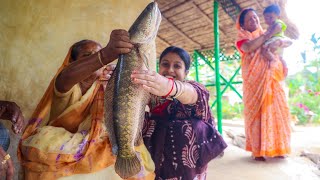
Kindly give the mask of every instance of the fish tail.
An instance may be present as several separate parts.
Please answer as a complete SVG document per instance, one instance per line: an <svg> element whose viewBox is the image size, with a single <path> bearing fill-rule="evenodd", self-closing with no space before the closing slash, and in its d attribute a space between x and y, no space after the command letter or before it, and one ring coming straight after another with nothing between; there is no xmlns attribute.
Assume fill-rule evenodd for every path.
<svg viewBox="0 0 320 180"><path fill-rule="evenodd" d="M118 156L115 163L115 171L121 178L126 179L135 175L139 173L141 169L141 165L140 161L136 155L132 156L134 157L120 157Z"/></svg>

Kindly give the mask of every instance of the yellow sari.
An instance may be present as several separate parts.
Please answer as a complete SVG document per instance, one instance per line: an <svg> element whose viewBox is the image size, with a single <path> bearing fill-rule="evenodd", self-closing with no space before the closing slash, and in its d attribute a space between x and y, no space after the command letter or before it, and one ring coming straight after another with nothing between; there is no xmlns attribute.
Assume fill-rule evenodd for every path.
<svg viewBox="0 0 320 180"><path fill-rule="evenodd" d="M238 35L236 44L241 54L242 64L243 90L244 113L245 121L246 145L246 150L252 152L253 157L269 156L267 157L282 156L290 153L290 132L289 109L287 103L286 96L281 83L284 79L282 64L278 56L273 60L270 67L268 66L268 62L261 54L261 47L251 52L242 52L239 48L239 42L256 39L265 32L260 27L252 33L241 28L238 21L237 27L238 31Z"/></svg>
<svg viewBox="0 0 320 180"><path fill-rule="evenodd" d="M110 142L104 127L103 108L104 104L104 93L103 88L99 81L95 82L87 92L82 97L80 88L76 86L72 88L72 96L76 97L80 92L80 97L76 98L73 102L60 113L52 118L49 112L53 112L59 107L54 107L55 93L54 83L57 75L68 65L72 47L71 47L62 65L51 82L33 114L22 136L18 150L18 157L24 169L24 173L25 179L77 179L80 177L86 179L121 179L115 172L113 167L116 157L112 154ZM137 153L140 158L142 166L140 173L130 179L154 179L154 165L149 153L143 144L135 148Z"/></svg>

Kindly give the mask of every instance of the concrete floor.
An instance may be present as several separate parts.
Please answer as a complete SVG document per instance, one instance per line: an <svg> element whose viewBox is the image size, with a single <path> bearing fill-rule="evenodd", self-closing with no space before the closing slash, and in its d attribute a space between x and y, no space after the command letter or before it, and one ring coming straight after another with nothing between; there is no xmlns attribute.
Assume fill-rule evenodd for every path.
<svg viewBox="0 0 320 180"><path fill-rule="evenodd" d="M300 156L302 150L310 150L320 155L320 127L295 127L292 136L292 140L291 144L292 148L292 152L286 159L268 159L264 162L258 162L251 159L251 153L233 145L230 138L224 134L223 136L229 145L225 152L224 156L222 158L213 160L209 163L207 180L216 180L220 179L225 180L320 180L320 171L313 162L306 158ZM231 130L233 131L244 132L243 125L235 125L226 123L223 128L225 130Z"/></svg>
<svg viewBox="0 0 320 180"><path fill-rule="evenodd" d="M310 150L319 154L320 156L320 127L304 127L296 126L292 134L292 153L285 159L269 159L265 162L258 162L251 159L250 153L236 146L232 145L231 140L225 133L223 136L229 145L225 152L223 157L219 159L215 159L210 162L208 166L208 171L207 180L320 180L320 171L316 168L315 164L308 159L300 156L302 150ZM9 148L14 160L16 171L14 179L18 179L19 163L15 155L19 136L11 134L11 147ZM244 133L244 130L242 121L224 121L223 130L231 130L235 132Z"/></svg>

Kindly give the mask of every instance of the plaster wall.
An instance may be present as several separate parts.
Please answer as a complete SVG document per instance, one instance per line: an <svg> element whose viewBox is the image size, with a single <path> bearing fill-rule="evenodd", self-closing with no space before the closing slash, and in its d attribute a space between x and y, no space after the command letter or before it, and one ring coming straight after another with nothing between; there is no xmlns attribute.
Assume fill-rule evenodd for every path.
<svg viewBox="0 0 320 180"><path fill-rule="evenodd" d="M120 28L129 30L128 29L136 18L144 8L152 0L49 0L0 0L0 7L0 99L14 101L20 106L27 120L38 103L50 81L63 61L69 48L73 43L83 39L91 39L99 42L104 46L107 44L111 30ZM11 143L9 151L15 163L16 172L19 170L16 154L17 144L20 136L14 135L10 129L11 137ZM4 122L6 126L10 128L10 123Z"/></svg>

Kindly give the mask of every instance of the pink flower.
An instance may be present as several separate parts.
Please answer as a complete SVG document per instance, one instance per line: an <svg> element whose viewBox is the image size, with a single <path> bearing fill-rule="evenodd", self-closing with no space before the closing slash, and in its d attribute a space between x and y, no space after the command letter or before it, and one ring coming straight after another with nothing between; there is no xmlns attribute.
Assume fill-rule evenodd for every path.
<svg viewBox="0 0 320 180"><path fill-rule="evenodd" d="M307 106L301 103L298 103L297 106L302 109L304 109L305 112L309 112L310 110Z"/></svg>
<svg viewBox="0 0 320 180"><path fill-rule="evenodd" d="M297 105L299 108L303 108L304 105L301 103L297 103Z"/></svg>

